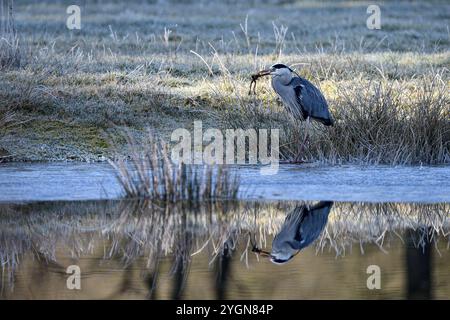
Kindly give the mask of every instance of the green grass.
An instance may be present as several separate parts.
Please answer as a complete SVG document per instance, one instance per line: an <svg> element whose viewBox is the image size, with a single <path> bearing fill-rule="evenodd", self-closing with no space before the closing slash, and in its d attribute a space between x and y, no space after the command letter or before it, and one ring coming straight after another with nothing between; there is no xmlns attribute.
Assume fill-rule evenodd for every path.
<svg viewBox="0 0 450 320"><path fill-rule="evenodd" d="M172 130L181 127L192 128L194 120L202 120L204 127L228 128L233 127L282 128L282 153L286 158L295 153L303 136L302 124L295 123L284 111L267 81L258 83L258 97L248 97L249 75L258 69L278 61L294 65L299 73L319 86L323 91L337 120L336 127L327 131L315 129L305 156L309 159L335 163L347 162L405 164L450 162L449 84L450 38L446 13L450 10L450 5L445 2L386 1L381 5L382 30L366 29L366 8L369 3L356 1L257 3L257 5L212 3L208 5L172 2L168 5L144 4L140 1L118 2L92 2L82 8L82 30L71 31L65 28L65 6L63 2L22 1L16 4L15 17L22 53L21 65L0 72L0 114L13 110L17 122L28 122L1 131L0 147L15 160L100 160L115 153L104 137L125 129L142 139L148 127L167 141ZM282 26L288 28L284 38L275 36L274 30L283 30ZM192 50L204 58L205 63Z"/></svg>

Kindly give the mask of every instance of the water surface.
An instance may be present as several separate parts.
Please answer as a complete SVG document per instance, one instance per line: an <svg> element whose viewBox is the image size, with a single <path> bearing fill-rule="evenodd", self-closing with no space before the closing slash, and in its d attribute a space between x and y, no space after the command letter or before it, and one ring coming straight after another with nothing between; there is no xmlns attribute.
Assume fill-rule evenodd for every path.
<svg viewBox="0 0 450 320"><path fill-rule="evenodd" d="M96 201L72 202L45 202L0 205L0 258L3 268L1 283L1 299L129 299L345 299L402 299L409 298L446 299L450 298L449 205L444 203L426 204L398 203L308 202L299 201L259 202L254 201L209 203L194 206L184 203L169 206L146 202ZM71 265L78 265L81 271L81 290L68 290L66 268ZM374 265L380 267L380 289L369 289L367 285L367 268Z"/></svg>
<svg viewBox="0 0 450 320"><path fill-rule="evenodd" d="M381 202L450 202L450 166L421 167L359 166L290 165L281 165L278 174L266 176L260 175L260 167L253 166L236 166L232 168L241 176L240 199L291 200L323 200ZM113 169L106 163L13 163L11 164L0 164L0 202L24 201L83 200L113 199L120 196L121 190L116 180Z"/></svg>
<svg viewBox="0 0 450 320"><path fill-rule="evenodd" d="M5 299L266 299L446 299L450 298L449 238L450 212L450 166L422 167L283 165L277 175L261 176L259 167L245 166L231 167L241 176L240 201L192 204L185 203L167 204L138 201L119 201L121 189L110 166L106 164L56 163L15 164L0 164L0 261L2 268L0 298ZM81 290L70 290L67 286L67 268L72 265L79 266L81 273ZM380 288L370 288L367 270L376 267L380 272Z"/></svg>

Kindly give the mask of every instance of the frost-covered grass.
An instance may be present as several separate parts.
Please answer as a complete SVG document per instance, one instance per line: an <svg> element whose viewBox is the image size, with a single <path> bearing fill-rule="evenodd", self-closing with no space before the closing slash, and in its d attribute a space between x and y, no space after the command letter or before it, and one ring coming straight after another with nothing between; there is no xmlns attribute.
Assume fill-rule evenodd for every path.
<svg viewBox="0 0 450 320"><path fill-rule="evenodd" d="M82 29L70 31L65 27L66 5L63 1L30 1L16 1L15 20L21 47L21 65L0 72L0 113L12 110L18 122L26 120L26 124L7 129L0 138L0 147L19 160L101 160L113 151L107 138L124 128L141 138L149 127L167 141L173 129L181 127L192 129L194 120L203 120L203 127L281 128L281 154L287 158L295 154L304 133L303 125L295 122L285 113L266 80L259 83L256 97L248 97L249 75L259 69L277 62L293 65L298 72L321 88L337 121L333 129L315 128L304 158L334 163L347 162L403 164L450 162L449 82L450 38L448 22L450 5L444 1L418 2L402 1L382 2L382 30L366 29L367 2L257 1L252 5L229 2L182 2L170 1L153 4L140 1L89 1L82 9Z"/></svg>

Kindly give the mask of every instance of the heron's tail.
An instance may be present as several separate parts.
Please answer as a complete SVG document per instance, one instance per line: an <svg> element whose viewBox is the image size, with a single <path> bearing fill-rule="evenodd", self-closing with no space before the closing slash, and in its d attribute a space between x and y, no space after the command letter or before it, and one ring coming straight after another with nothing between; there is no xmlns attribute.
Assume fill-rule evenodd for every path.
<svg viewBox="0 0 450 320"><path fill-rule="evenodd" d="M316 118L314 119L326 126L334 126L334 119L330 118Z"/></svg>
<svg viewBox="0 0 450 320"><path fill-rule="evenodd" d="M331 118L327 119L322 123L326 126L334 126L334 120Z"/></svg>

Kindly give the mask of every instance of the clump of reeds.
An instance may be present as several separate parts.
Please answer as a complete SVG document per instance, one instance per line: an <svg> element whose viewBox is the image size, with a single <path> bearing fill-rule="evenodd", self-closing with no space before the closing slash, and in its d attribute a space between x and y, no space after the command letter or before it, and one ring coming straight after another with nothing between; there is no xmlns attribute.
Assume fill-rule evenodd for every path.
<svg viewBox="0 0 450 320"><path fill-rule="evenodd" d="M412 164L439 164L450 163L450 97L443 72L430 73L412 81L394 81L384 78L372 81L362 79L356 83L352 81L335 85L335 94L327 97L335 122L334 127L326 127L314 122L307 128L305 122L293 119L281 108L266 107L266 101L253 101L250 107L240 107L240 113L232 114L225 119L231 127L255 128L268 127L280 128L280 155L284 158L291 158L302 151L304 160L331 163L385 164L393 165ZM308 139L304 136L308 132Z"/></svg>
<svg viewBox="0 0 450 320"><path fill-rule="evenodd" d="M21 124L17 121L17 117L15 112L10 109L5 109L7 110L0 110L0 145L5 141L5 138L9 129L15 126ZM9 153L0 146L0 159L0 163L4 161L6 159L10 158L10 157Z"/></svg>
<svg viewBox="0 0 450 320"><path fill-rule="evenodd" d="M175 164L170 157L167 145L163 141L156 139L149 132L147 144L142 145L137 143L135 139L129 134L125 135L129 149L129 159L120 158L114 161L110 160L110 164L116 169L118 179L127 198L143 198L174 202L179 201L194 201L228 199L236 199L239 188L239 181L238 176L222 166L187 165L183 163Z"/></svg>
<svg viewBox="0 0 450 320"><path fill-rule="evenodd" d="M8 128L14 124L16 116L15 112L11 110L7 110L3 111L0 110L0 139L3 135L7 128Z"/></svg>
<svg viewBox="0 0 450 320"><path fill-rule="evenodd" d="M14 13L14 0L6 0L6 2L0 0L0 69L16 68L21 66L22 60L22 54L20 46L19 39L17 31L15 24Z"/></svg>
<svg viewBox="0 0 450 320"><path fill-rule="evenodd" d="M361 85L360 88L342 88L339 95L333 104L336 121L335 127L325 131L311 146L313 154L319 157L342 162L346 161L379 164L417 164L422 163L429 164L448 163L450 159L450 132L449 111L450 100L445 83L439 75L424 76L420 86L415 86L414 90L408 89L407 85L397 82L379 81Z"/></svg>

